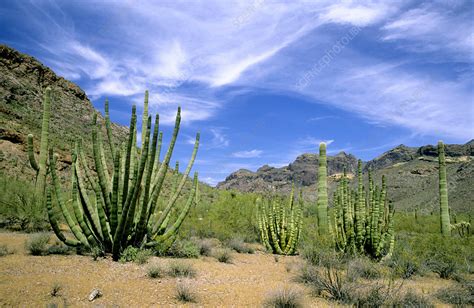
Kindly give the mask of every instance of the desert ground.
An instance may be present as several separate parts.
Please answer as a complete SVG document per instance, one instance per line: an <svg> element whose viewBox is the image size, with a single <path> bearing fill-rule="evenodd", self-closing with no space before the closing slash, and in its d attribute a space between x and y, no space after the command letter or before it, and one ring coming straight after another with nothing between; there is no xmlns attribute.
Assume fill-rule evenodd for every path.
<svg viewBox="0 0 474 308"><path fill-rule="evenodd" d="M0 305L4 307L63 307L68 306L79 307L84 306L107 307L181 306L222 307L253 307L262 306L266 298L272 291L282 288L289 288L302 293L304 307L334 307L338 304L311 295L311 290L293 281L298 268L303 262L299 256L275 256L257 250L254 254L242 254L234 253L232 264L221 263L211 257L202 257L198 259L179 259L151 257L145 265L114 262L109 258L100 258L95 262L90 256L70 255L29 256L25 251L24 244L29 234L6 232L0 232L0 243L14 250L14 253L0 258ZM172 262L190 262L198 274L193 278L176 278L168 277L153 279L147 277L147 269L154 264L159 264L165 267ZM417 277L403 282L402 289L411 289L426 295L450 284L450 280L442 280L429 277ZM197 302L183 304L175 298L177 283L187 283L194 289L197 296ZM102 296L90 303L88 296L95 287L102 292ZM51 295L51 291L55 284L61 287L56 297ZM436 306L443 307L443 305L435 302Z"/></svg>

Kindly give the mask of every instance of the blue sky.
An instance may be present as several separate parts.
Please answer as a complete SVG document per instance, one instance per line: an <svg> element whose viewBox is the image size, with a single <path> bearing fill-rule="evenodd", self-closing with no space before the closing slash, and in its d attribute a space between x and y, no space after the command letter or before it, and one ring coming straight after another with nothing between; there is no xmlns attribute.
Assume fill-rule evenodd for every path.
<svg viewBox="0 0 474 308"><path fill-rule="evenodd" d="M262 165L283 166L294 160L298 154L317 151L318 142L327 141L330 154L346 151L368 161L400 143L416 147L442 139L447 143L464 143L474 138L473 83L473 26L474 10L472 1L280 1L260 0L240 1L23 1L5 0L0 3L0 42L34 56L57 73L81 86L96 107L102 110L105 97L110 97L113 121L127 125L132 103L141 108L145 89L150 89L151 112L160 112L165 136L169 136L174 114L178 105L183 107L183 125L174 160L187 161L192 149L191 143L196 130L201 132L202 142L195 167L203 181L214 184L239 168L255 170Z"/></svg>

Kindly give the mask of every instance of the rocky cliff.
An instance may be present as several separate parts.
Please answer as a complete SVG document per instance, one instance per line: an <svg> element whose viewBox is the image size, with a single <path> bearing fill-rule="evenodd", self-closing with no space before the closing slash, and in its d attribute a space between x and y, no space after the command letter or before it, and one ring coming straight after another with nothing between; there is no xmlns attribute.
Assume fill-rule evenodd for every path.
<svg viewBox="0 0 474 308"><path fill-rule="evenodd" d="M52 88L52 108L50 128L50 139L51 145L60 156L60 169L65 171L71 163L70 150L73 146L75 141L82 139L86 148L86 153L91 153L88 149L90 145L90 125L93 113L97 112L92 105L84 91L76 85L57 75L50 69L32 57L21 53L5 45L0 45L0 173L27 179L33 177L33 171L29 167L26 154L26 138L29 133L35 134L35 149L39 151L39 139L41 128L43 90L48 86ZM128 128L113 124L113 133L117 143L126 136ZM100 115L98 121L104 121Z"/></svg>
<svg viewBox="0 0 474 308"><path fill-rule="evenodd" d="M428 145L417 148L400 145L372 160L364 163L364 170L373 170L376 179L380 180L382 174L386 175L389 183L389 195L398 207L407 209L417 207L429 210L436 210L438 205L438 178L437 147L433 145ZM276 191L288 193L293 182L303 189L306 199L314 201L317 197L317 176L318 154L302 154L294 162L284 167L276 168L266 165L260 168L255 172L241 169L231 174L222 182L216 186L221 189L233 189L246 192L271 192ZM464 145L446 145L446 153L448 165L449 197L452 208L462 211L474 211L474 156L474 139ZM350 178L354 177L357 164L357 160L355 156L342 152L334 156L328 156L328 173L329 191L333 191L345 166Z"/></svg>

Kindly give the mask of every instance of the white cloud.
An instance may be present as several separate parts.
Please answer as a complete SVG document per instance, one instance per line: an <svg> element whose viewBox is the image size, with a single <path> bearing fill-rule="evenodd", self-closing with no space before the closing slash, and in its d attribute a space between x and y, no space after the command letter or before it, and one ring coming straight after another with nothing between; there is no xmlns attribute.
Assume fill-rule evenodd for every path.
<svg viewBox="0 0 474 308"><path fill-rule="evenodd" d="M473 60L474 36L472 29L472 7L461 14L454 14L453 10L457 8L455 6L435 5L432 3L427 3L403 13L384 25L382 29L384 32L383 40L388 41L401 41L400 47L408 49L413 52L427 52L446 51L464 59Z"/></svg>
<svg viewBox="0 0 474 308"><path fill-rule="evenodd" d="M209 131L210 131L212 135L212 139L211 139L209 144L206 144L206 145L208 149L219 148L227 147L229 145L229 141L227 136L223 133L223 128L210 128Z"/></svg>
<svg viewBox="0 0 474 308"><path fill-rule="evenodd" d="M330 22L344 24L349 24L362 27L378 22L385 18L396 10L396 7L382 1L373 1L362 3L359 1L343 1L329 6L320 17L326 22Z"/></svg>
<svg viewBox="0 0 474 308"><path fill-rule="evenodd" d="M240 151L232 153L232 157L239 158L255 158L260 157L263 152L262 150L254 149L253 150L245 151Z"/></svg>

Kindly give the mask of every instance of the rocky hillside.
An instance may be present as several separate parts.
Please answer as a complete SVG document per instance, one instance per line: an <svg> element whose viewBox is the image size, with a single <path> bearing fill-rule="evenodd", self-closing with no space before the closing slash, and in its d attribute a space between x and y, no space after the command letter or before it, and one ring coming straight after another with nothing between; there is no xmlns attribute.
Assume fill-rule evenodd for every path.
<svg viewBox="0 0 474 308"><path fill-rule="evenodd" d="M386 175L389 185L389 195L398 208L407 209L417 207L430 211L438 207L438 175L437 146L429 145L417 148L400 145L372 160L364 163L364 170L373 169L376 178L380 180L382 174ZM246 192L270 192L274 190L288 192L293 182L302 187L307 199L315 201L317 194L317 176L318 154L302 154L290 165L280 168L276 168L265 165L255 172L243 169L237 171L228 176L225 180L216 186L221 189L233 189ZM447 145L446 150L449 185L449 198L453 209L460 211L474 211L474 157L474 140L462 145ZM332 193L345 165L349 173L349 177L353 178L357 163L357 159L352 155L342 152L336 155L328 157L328 178L330 190Z"/></svg>
<svg viewBox="0 0 474 308"><path fill-rule="evenodd" d="M33 172L28 163L26 153L26 138L29 133L35 134L35 149L39 151L39 139L41 127L42 107L42 100L44 89L49 86L52 88L53 95L50 134L51 145L60 156L61 170L66 171L71 162L70 151L77 139L83 139L86 149L90 144L90 128L91 116L96 111L83 90L73 83L58 76L51 70L32 57L21 53L5 45L0 45L0 173L27 179L33 177ZM123 140L127 133L128 128L114 124L112 129L116 140ZM98 121L104 121L100 115ZM85 153L91 153L87 148Z"/></svg>

